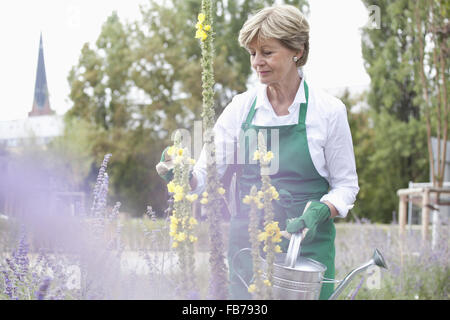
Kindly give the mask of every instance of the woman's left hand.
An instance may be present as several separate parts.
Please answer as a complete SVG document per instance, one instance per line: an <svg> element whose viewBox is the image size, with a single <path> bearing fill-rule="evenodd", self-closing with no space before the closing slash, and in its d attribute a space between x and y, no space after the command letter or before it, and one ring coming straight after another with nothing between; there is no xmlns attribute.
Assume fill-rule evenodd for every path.
<svg viewBox="0 0 450 320"><path fill-rule="evenodd" d="M311 229L315 227L319 224L325 221L331 217L331 212L330 208L327 204L317 201L312 201L307 204L307 208L301 216L293 219L288 219L286 226L286 231L292 234L299 232L306 228Z"/></svg>

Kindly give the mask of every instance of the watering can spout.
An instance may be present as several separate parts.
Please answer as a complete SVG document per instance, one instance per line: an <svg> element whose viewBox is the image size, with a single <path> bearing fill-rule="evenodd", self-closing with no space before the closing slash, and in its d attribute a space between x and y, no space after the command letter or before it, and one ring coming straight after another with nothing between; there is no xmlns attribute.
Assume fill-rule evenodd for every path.
<svg viewBox="0 0 450 320"><path fill-rule="evenodd" d="M387 266L385 261L378 249L375 249L375 251L371 259L364 264L359 267L358 267L353 270L345 277L332 294L329 299L330 300L334 300L341 294L344 289L351 281L355 276L365 270L369 267L373 265L375 265L381 268L383 268L387 269Z"/></svg>

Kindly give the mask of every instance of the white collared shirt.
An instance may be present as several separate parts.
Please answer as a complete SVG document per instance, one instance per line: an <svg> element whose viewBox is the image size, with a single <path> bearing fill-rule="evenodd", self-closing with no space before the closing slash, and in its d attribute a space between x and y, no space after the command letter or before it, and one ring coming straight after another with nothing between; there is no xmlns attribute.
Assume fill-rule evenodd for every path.
<svg viewBox="0 0 450 320"><path fill-rule="evenodd" d="M340 217L346 217L348 211L352 208L359 190L352 139L345 105L338 99L323 91L311 87L308 82L309 93L308 106L305 122L309 149L312 160L317 172L329 182L330 188L329 192L322 197L319 201L328 201L336 207ZM261 83L255 88L235 96L219 117L214 127L216 150L217 168L219 176L223 176L227 166L223 161L218 161L227 157L224 153L233 152L232 148L222 148L224 144L231 145L234 141L238 141L242 123L245 121L255 97L257 98L255 107L257 111L251 124L259 126L269 126L292 125L298 123L300 104L306 102L304 87L304 73L299 68L299 74L302 80L292 105L288 109L289 115L277 116L267 96L267 86ZM194 174L197 179L197 187L193 192L200 193L204 188L206 177L206 157L204 147L194 168Z"/></svg>

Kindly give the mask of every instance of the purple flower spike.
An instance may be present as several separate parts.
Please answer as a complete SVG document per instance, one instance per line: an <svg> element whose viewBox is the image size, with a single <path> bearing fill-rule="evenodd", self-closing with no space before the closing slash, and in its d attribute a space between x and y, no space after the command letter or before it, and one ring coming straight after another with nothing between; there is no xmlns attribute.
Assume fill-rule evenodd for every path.
<svg viewBox="0 0 450 320"><path fill-rule="evenodd" d="M187 298L189 300L198 300L200 299L200 295L198 291L193 290L189 292L188 291Z"/></svg>
<svg viewBox="0 0 450 320"><path fill-rule="evenodd" d="M39 300L44 300L44 299L46 295L52 279L49 277L45 277L39 289L36 293L36 299Z"/></svg>
<svg viewBox="0 0 450 320"><path fill-rule="evenodd" d="M11 281L7 272L3 270L2 272L4 277L5 288L4 293L11 299L13 299L13 286Z"/></svg>
<svg viewBox="0 0 450 320"><path fill-rule="evenodd" d="M98 173L97 179L93 192L93 198L94 196L93 203L91 209L91 214L95 214L94 215L98 212L98 208L102 190L105 186L104 183L106 172L108 162L112 154L109 153L104 156L104 159Z"/></svg>

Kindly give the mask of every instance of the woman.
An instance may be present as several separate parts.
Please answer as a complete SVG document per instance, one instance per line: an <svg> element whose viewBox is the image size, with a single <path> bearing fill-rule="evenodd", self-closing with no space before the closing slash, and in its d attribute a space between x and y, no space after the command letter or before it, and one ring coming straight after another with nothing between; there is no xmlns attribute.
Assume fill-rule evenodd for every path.
<svg viewBox="0 0 450 320"><path fill-rule="evenodd" d="M300 67L306 65L309 49L309 25L302 13L295 6L279 5L263 9L247 20L239 34L239 44L249 52L251 64L261 84L256 88L235 96L219 117L214 128L217 159L229 159L230 148L222 148L230 145L249 130L268 132L267 138L272 130L277 130L278 162L278 171L270 175L272 183L280 193L281 201L274 201L275 218L279 223L279 228L293 234L306 228L309 230L302 242L301 255L319 261L327 266L325 277L334 279L335 229L333 220L336 216L344 218L352 207L359 190L351 134L344 104L338 99L309 86ZM229 262L241 248L250 247L248 231L249 206L242 205L242 198L249 193L252 185L261 186L260 168L253 164L243 164L236 178L237 190L240 200L237 204L238 210L231 218L228 256ZM203 189L206 177L206 165L205 152L203 151L194 169L191 183L196 193ZM230 299L247 299L252 298L236 275L236 270L230 269ZM239 255L234 264L240 268L239 273L251 278L251 258ZM320 299L327 299L333 291L333 284L323 284ZM247 157L253 154L246 143L238 143L240 151L244 150ZM224 175L227 163L218 161L218 173ZM311 201L311 205L304 211L306 204Z"/></svg>

